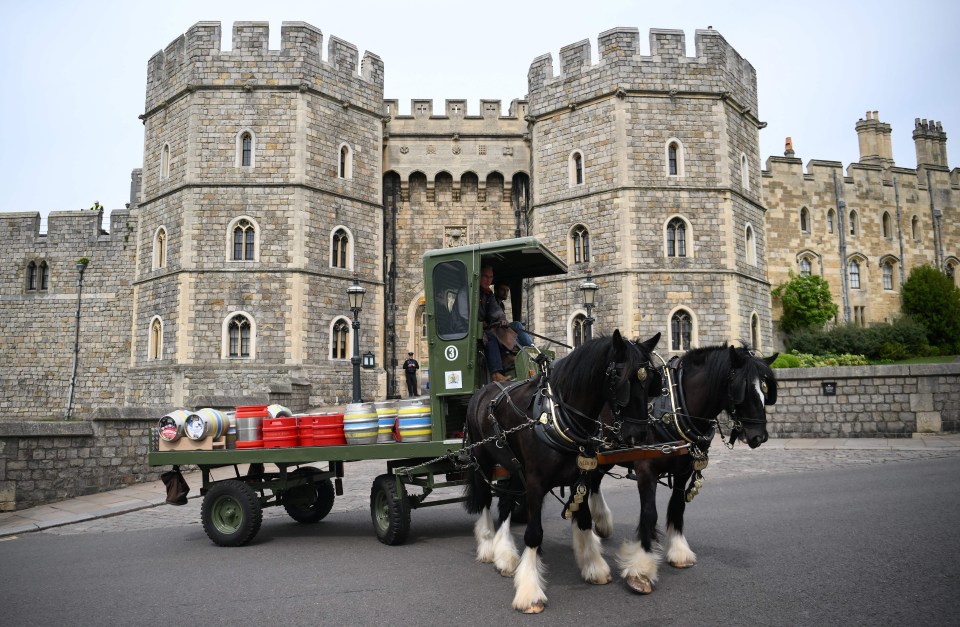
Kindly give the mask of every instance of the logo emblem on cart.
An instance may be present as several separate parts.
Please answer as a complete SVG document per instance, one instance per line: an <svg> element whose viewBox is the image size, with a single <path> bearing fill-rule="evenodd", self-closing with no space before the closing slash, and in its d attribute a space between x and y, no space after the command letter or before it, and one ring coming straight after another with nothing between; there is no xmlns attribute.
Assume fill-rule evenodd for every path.
<svg viewBox="0 0 960 627"><path fill-rule="evenodd" d="M458 349L454 346L450 346L446 347L445 352L445 356L448 361L453 361L457 359L458 355Z"/></svg>

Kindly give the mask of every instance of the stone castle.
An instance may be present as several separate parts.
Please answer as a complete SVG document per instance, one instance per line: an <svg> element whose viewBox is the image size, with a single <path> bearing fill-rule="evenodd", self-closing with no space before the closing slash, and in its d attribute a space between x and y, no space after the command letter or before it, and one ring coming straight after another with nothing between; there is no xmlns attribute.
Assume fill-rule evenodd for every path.
<svg viewBox="0 0 960 627"><path fill-rule="evenodd" d="M352 316L345 291L355 280L367 290L360 318L360 351L373 353L376 366L361 373L365 399L399 394L397 363L411 350L424 362L426 343L421 256L426 250L533 234L568 261L570 274L529 282L522 317L536 333L576 345L585 313L578 285L589 275L599 286L594 330L646 337L661 331L661 355L741 338L768 353L780 347L770 293L789 273L817 272L829 280L843 318L863 324L890 319L899 310L898 288L910 267L929 262L957 275L960 172L948 168L945 133L937 123L917 120L917 168L896 167L891 157L891 129L873 112L856 124L862 158L846 170L840 162L812 160L805 167L790 148L761 167L757 83L754 69L712 28L695 32L696 56L687 57L683 31L651 29L646 55L637 28L616 28L600 34L597 61L587 40L561 48L557 66L551 54L532 60L526 98L511 101L505 115L499 100L481 100L479 113L469 113L465 100L447 100L439 111L431 100L413 100L410 115L400 115L397 101L383 99L384 61L306 23L284 22L280 50L269 50L267 23L235 22L231 50L222 52L220 23L199 22L148 61L142 169L134 170L129 208L112 211L108 226L97 212L53 212L41 234L39 213L0 214L8 271L2 278L0 405L4 421L64 416L74 357L78 361L73 416L166 413L170 408L281 402L296 410L348 402L351 391ZM81 275L74 265L80 256L91 261Z"/></svg>

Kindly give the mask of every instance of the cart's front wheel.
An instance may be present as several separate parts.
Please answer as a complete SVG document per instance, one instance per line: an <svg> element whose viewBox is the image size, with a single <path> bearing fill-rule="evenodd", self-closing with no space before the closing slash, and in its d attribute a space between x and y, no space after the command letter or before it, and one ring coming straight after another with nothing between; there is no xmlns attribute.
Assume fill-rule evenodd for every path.
<svg viewBox="0 0 960 627"><path fill-rule="evenodd" d="M399 545L404 543L409 533L410 525L410 506L408 497L402 483L393 475L386 474L378 476L374 481L371 492L371 516L378 539L383 543L389 545Z"/></svg>
<svg viewBox="0 0 960 627"><path fill-rule="evenodd" d="M262 521L262 509L257 496L254 490L240 480L225 480L213 484L207 492L202 503L201 514L203 529L211 540L219 546L242 546L251 540L259 531Z"/></svg>
<svg viewBox="0 0 960 627"><path fill-rule="evenodd" d="M335 493L332 483L328 478L324 480L316 480L284 491L282 498L283 506L289 516L300 523L315 523L323 519L331 510L334 503ZM302 467L295 470L291 475L318 475L320 471L311 467Z"/></svg>

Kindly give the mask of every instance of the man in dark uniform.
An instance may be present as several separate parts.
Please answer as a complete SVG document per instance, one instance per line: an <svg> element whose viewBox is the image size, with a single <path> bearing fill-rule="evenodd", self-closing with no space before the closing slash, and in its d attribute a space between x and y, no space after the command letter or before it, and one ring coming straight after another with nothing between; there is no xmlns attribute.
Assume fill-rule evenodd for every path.
<svg viewBox="0 0 960 627"><path fill-rule="evenodd" d="M408 352L408 357L402 366L405 373L408 396L413 397L418 395L417 388L417 373L419 366L418 362L413 358L414 352Z"/></svg>

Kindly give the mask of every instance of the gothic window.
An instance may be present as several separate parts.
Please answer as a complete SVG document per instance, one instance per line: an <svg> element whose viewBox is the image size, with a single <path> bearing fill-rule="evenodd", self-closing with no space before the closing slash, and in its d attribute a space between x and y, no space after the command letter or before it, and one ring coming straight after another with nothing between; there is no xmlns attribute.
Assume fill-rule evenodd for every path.
<svg viewBox="0 0 960 627"><path fill-rule="evenodd" d="M49 273L49 266L45 261L41 261L38 266L38 290L44 291L48 289Z"/></svg>
<svg viewBox="0 0 960 627"><path fill-rule="evenodd" d="M154 317L150 326L150 334L148 342L148 360L157 360L162 358L162 349L163 327L160 317Z"/></svg>
<svg viewBox="0 0 960 627"><path fill-rule="evenodd" d="M851 237L855 237L859 231L858 216L857 212L855 210L851 210L849 214L849 234Z"/></svg>
<svg viewBox="0 0 960 627"><path fill-rule="evenodd" d="M232 358L251 358L253 355L253 332L251 318L244 314L238 313L230 317L227 321L227 357Z"/></svg>
<svg viewBox="0 0 960 627"><path fill-rule="evenodd" d="M860 264L856 261L850 261L848 264L849 281L851 289L860 289Z"/></svg>
<svg viewBox="0 0 960 627"><path fill-rule="evenodd" d="M165 228L159 227L155 235L153 253L153 269L160 269L166 267L167 263L167 236Z"/></svg>
<svg viewBox="0 0 960 627"><path fill-rule="evenodd" d="M584 314L577 314L572 321L572 327L571 329L574 348L581 346L584 342L586 337L586 319Z"/></svg>
<svg viewBox="0 0 960 627"><path fill-rule="evenodd" d="M692 319L690 313L685 310L681 309L675 312L671 317L670 331L671 335L670 343L672 351L686 351L691 348L692 336Z"/></svg>
<svg viewBox="0 0 960 627"><path fill-rule="evenodd" d="M751 225L747 225L745 231L745 250L747 262L752 265L756 265L757 261L756 248L756 243L753 229Z"/></svg>
<svg viewBox="0 0 960 627"><path fill-rule="evenodd" d="M670 138L665 146L666 160L666 174L669 176L679 177L684 176L685 164L683 144L677 138Z"/></svg>
<svg viewBox="0 0 960 627"><path fill-rule="evenodd" d="M574 263L586 263L590 261L590 237L588 229L582 225L576 225L571 232L572 255Z"/></svg>
<svg viewBox="0 0 960 627"><path fill-rule="evenodd" d="M920 233L919 220L917 216L913 216L911 223L911 231L913 240L919 242L920 240Z"/></svg>
<svg viewBox="0 0 960 627"><path fill-rule="evenodd" d="M170 148L169 144L164 144L162 148L161 153L160 176L161 180L168 178L170 174Z"/></svg>
<svg viewBox="0 0 960 627"><path fill-rule="evenodd" d="M956 285L956 277L957 263L951 261L946 264L946 274L951 280Z"/></svg>
<svg viewBox="0 0 960 627"><path fill-rule="evenodd" d="M751 316L751 344L754 349L761 349L761 344L760 323L758 314L754 312Z"/></svg>
<svg viewBox="0 0 960 627"><path fill-rule="evenodd" d="M882 234L884 238L890 239L892 238L891 219L891 215L887 212L882 213Z"/></svg>
<svg viewBox="0 0 960 627"><path fill-rule="evenodd" d="M344 144L340 146L339 154L338 177L342 179L348 179L352 178L352 161L353 157L351 148L348 145Z"/></svg>
<svg viewBox="0 0 960 627"><path fill-rule="evenodd" d="M806 257L800 259L799 266L800 276L810 276L812 271L810 259Z"/></svg>
<svg viewBox="0 0 960 627"><path fill-rule="evenodd" d="M251 168L255 167L256 155L256 138L253 132L248 129L243 129L237 133L236 140L236 144L235 167Z"/></svg>
<svg viewBox="0 0 960 627"><path fill-rule="evenodd" d="M584 180L584 161L583 154L579 151L574 151L569 158L569 184L571 187L583 184Z"/></svg>
<svg viewBox="0 0 960 627"><path fill-rule="evenodd" d="M686 222L682 219L677 217L670 220L667 226L666 239L667 257L686 257Z"/></svg>
<svg viewBox="0 0 960 627"><path fill-rule="evenodd" d="M888 261L883 263L882 268L882 274L883 288L886 290L893 290L893 267L892 263Z"/></svg>
<svg viewBox="0 0 960 627"><path fill-rule="evenodd" d="M255 224L250 220L246 218L240 218L232 225L231 234L232 234L231 259L235 261L255 261L257 254L257 232Z"/></svg>
<svg viewBox="0 0 960 627"><path fill-rule="evenodd" d="M801 232L805 233L809 233L810 231L809 213L806 207L802 207L800 211L800 228Z"/></svg>
<svg viewBox="0 0 960 627"><path fill-rule="evenodd" d="M34 291L37 289L38 277L38 269L36 264L34 261L30 261L27 265L27 291Z"/></svg>
<svg viewBox="0 0 960 627"><path fill-rule="evenodd" d="M351 265L350 239L349 235L345 229L341 227L336 229L332 235L331 244L331 267L348 269Z"/></svg>
<svg viewBox="0 0 960 627"><path fill-rule="evenodd" d="M331 350L330 354L332 360L344 360L348 358L348 348L350 340L350 323L344 318L338 318L334 323L332 327L331 338Z"/></svg>
<svg viewBox="0 0 960 627"><path fill-rule="evenodd" d="M830 209L827 213L827 233L834 233L834 221L835 215L833 209Z"/></svg>
<svg viewBox="0 0 960 627"><path fill-rule="evenodd" d="M677 157L677 146L675 143L671 143L668 147L668 174L672 176L678 176Z"/></svg>

